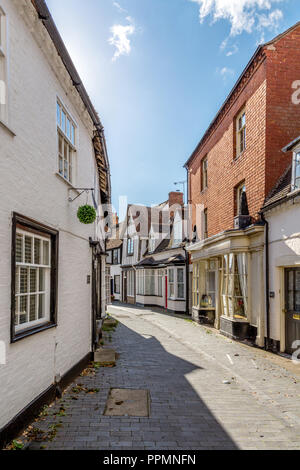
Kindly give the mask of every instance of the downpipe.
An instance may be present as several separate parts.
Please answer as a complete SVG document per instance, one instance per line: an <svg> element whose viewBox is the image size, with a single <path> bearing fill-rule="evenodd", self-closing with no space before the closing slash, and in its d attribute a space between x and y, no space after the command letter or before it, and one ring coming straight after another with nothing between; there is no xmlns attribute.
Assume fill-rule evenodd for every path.
<svg viewBox="0 0 300 470"><path fill-rule="evenodd" d="M269 260L269 222L265 218L264 214L262 212L260 213L261 219L265 225L265 284L266 290L265 288L266 302L266 321L267 335L265 345L265 350L271 350L270 331L270 283Z"/></svg>

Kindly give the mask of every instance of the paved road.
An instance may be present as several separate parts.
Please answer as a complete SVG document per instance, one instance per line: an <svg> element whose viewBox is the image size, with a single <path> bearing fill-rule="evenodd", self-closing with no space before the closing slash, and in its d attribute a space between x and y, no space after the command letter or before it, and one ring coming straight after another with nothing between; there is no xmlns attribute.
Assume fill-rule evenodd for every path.
<svg viewBox="0 0 300 470"><path fill-rule="evenodd" d="M99 394L79 394L77 400L72 400L70 391L65 394L63 401L57 403L39 427L46 429L55 421L52 413L58 412L62 402L65 410L65 416L60 417L61 424L53 441L45 444L47 449L200 449L300 449L300 378L298 369L287 369L289 363L285 359L236 343L186 319L160 313L155 311L122 306L110 306L109 311L120 323L112 338L112 345L120 355L116 368L100 368L94 377L84 377L76 380L85 386L99 388ZM109 417L103 414L110 387L146 389L151 393L151 418ZM36 449L42 444L34 444Z"/></svg>

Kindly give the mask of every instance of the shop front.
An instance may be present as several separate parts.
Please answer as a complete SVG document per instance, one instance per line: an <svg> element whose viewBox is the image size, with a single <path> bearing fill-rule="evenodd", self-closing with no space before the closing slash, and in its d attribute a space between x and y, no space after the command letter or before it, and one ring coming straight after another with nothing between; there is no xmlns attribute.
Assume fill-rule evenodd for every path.
<svg viewBox="0 0 300 470"><path fill-rule="evenodd" d="M192 313L194 320L203 323L211 324L223 334L231 338L243 340L245 339L254 340L258 345L263 346L265 333L264 328L264 277L263 272L264 226L258 225L242 230L232 230L194 244L188 247L193 265L192 300Z"/></svg>

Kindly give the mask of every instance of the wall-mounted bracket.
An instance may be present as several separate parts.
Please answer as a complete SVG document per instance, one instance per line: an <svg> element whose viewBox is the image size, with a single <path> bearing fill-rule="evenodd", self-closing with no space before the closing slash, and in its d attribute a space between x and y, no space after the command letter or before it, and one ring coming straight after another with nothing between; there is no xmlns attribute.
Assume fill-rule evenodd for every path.
<svg viewBox="0 0 300 470"><path fill-rule="evenodd" d="M75 200L79 198L82 194L92 192L92 195L94 203L95 203L94 190L94 188L70 188L69 191L69 197L68 199L70 203L74 202ZM73 199L70 195L70 191L79 191L80 193L74 198Z"/></svg>

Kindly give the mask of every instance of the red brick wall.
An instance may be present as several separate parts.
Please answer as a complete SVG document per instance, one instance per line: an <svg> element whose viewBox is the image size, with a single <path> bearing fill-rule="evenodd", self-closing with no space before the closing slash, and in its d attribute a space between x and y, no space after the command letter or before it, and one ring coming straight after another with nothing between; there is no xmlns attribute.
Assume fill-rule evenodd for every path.
<svg viewBox="0 0 300 470"><path fill-rule="evenodd" d="M190 166L190 195L193 204L203 204L208 210L208 237L225 230L233 228L233 224L235 212L235 187L245 179L250 214L255 216L263 204L264 198L264 181L265 167L264 163L265 135L266 85L266 69L264 61L255 73L251 80L246 86L219 126L211 136ZM247 130L247 147L243 154L235 159L235 119L244 104L246 108ZM208 154L208 188L201 193L201 159ZM197 224L195 210L193 210L193 224Z"/></svg>
<svg viewBox="0 0 300 470"><path fill-rule="evenodd" d="M281 149L300 134L300 105L292 104L292 83L296 80L300 80L300 26L280 39L273 45L265 48L266 59L261 64L237 98L221 122L199 150L195 158L189 163L190 177L190 199L193 205L201 204L208 209L208 237L233 227L235 212L235 188L240 182L245 181L249 210L252 217L256 219L266 197L284 171L291 160L291 155L286 155L282 153ZM235 160L235 118L245 103L246 109L247 143L245 152ZM208 154L208 188L201 193L201 161ZM194 208L193 213L193 224L196 224L196 216Z"/></svg>
<svg viewBox="0 0 300 470"><path fill-rule="evenodd" d="M300 105L296 105L292 103L292 95L295 91L292 87L293 82L300 79L300 26L299 26L271 46L266 52L268 58L267 67L267 78L268 82L267 101L267 136L266 159L266 194L268 194L278 179L278 175L282 174L291 161L291 154L283 154L281 150L286 145L300 135Z"/></svg>

